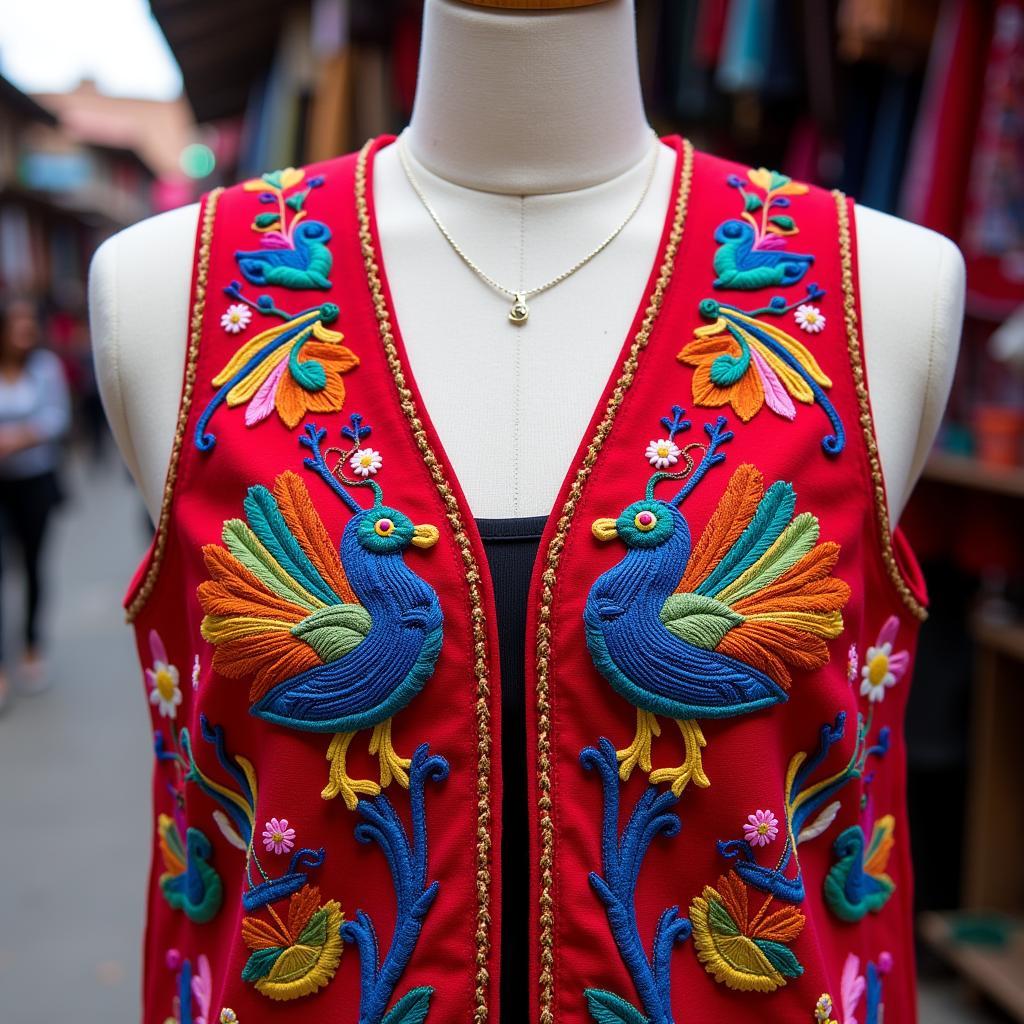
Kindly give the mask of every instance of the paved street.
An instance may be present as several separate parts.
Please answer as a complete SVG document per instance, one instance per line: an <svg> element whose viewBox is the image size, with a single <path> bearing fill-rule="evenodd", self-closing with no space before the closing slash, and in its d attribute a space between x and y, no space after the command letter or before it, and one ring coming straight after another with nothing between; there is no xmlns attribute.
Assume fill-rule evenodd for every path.
<svg viewBox="0 0 1024 1024"><path fill-rule="evenodd" d="M117 1024L137 1022L142 914L149 841L148 784L151 767L148 714L119 600L145 543L141 506L120 466L112 459L97 471L75 466L69 476L69 499L54 530L49 551L50 604L47 619L54 687L45 694L19 700L0 721L0 1003L2 1024ZM7 579L4 593L8 621L17 618L20 594Z"/></svg>
<svg viewBox="0 0 1024 1024"><path fill-rule="evenodd" d="M54 687L42 696L20 699L0 722L0 1024L137 1024L139 969L145 879L149 844L149 784L151 753L146 703L128 628L124 624L119 601L146 541L141 507L127 478L113 459L98 470L75 464L69 478L70 496L53 534L49 562L52 598L48 618ZM961 1003L957 982L949 979L922 991L922 1024L990 1022ZM20 595L7 579L4 600L14 617Z"/></svg>

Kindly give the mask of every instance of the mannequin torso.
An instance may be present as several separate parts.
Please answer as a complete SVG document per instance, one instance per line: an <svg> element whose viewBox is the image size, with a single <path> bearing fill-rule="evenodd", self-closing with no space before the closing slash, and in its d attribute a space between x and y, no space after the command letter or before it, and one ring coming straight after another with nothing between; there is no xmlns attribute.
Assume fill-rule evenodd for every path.
<svg viewBox="0 0 1024 1024"><path fill-rule="evenodd" d="M652 142L640 99L631 0L616 0L576 10L527 14L480 11L451 0L429 0L426 11L415 111L407 136L414 173L445 225L476 263L504 285L531 287L560 273L604 239L635 203L648 176ZM617 357L656 253L670 190L673 154L660 146L652 185L635 217L605 251L554 289L530 299L530 322L518 327L507 321L508 300L480 281L453 253L413 192L392 145L378 156L374 188L384 260L412 369L470 507L478 518L547 515ZM951 384L963 312L963 262L955 246L940 235L859 206L856 212L866 359L880 453L893 523L898 518L934 438ZM93 342L101 391L115 437L153 515L159 507L177 419L197 206L155 217L115 236L96 253L89 284Z"/></svg>

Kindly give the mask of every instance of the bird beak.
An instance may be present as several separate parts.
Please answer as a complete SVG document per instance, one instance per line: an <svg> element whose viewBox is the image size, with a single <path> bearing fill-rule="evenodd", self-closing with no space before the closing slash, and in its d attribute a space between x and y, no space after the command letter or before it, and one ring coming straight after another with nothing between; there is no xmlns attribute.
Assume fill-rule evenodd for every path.
<svg viewBox="0 0 1024 1024"><path fill-rule="evenodd" d="M421 524L414 527L411 543L415 546L426 549L432 547L439 540L439 532L436 526L425 524Z"/></svg>
<svg viewBox="0 0 1024 1024"><path fill-rule="evenodd" d="M607 541L615 539L618 535L616 525L616 520L609 518L599 518L594 521L592 525L592 532L595 538L600 541Z"/></svg>

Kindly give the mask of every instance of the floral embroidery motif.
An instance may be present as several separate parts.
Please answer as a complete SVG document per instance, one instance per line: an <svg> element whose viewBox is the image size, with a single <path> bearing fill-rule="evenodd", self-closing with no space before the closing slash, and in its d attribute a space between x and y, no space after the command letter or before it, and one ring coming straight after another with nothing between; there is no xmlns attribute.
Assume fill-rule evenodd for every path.
<svg viewBox="0 0 1024 1024"><path fill-rule="evenodd" d="M882 951L876 963L869 961L866 970L866 977L860 973L860 958L852 953L847 956L841 976L841 1012L836 1020L831 1018L836 1009L832 996L826 993L822 994L815 1007L814 1020L818 1024L858 1024L857 1012L862 998L867 995L863 1024L882 1024L884 1017L884 1006L882 1002L882 977L891 971L893 964L892 955Z"/></svg>
<svg viewBox="0 0 1024 1024"><path fill-rule="evenodd" d="M260 993L276 1001L290 1000L312 994L330 982L340 962L343 948L339 933L344 917L336 900L321 905L320 892L316 886L306 885L290 897L286 922L267 904L271 922L255 916L246 916L242 922L242 938L252 952L242 972L242 979L253 983Z"/></svg>
<svg viewBox="0 0 1024 1024"><path fill-rule="evenodd" d="M809 672L824 665L830 657L826 641L839 635L849 586L830 575L840 552L837 543L819 542L818 519L808 511L795 515L796 494L789 482L776 482L765 491L761 474L750 464L738 467L698 543L691 548L690 529L678 507L709 470L725 459L719 448L732 438L723 418L704 427L709 441L699 464L677 473L656 472L648 482L645 498L626 507L616 520L598 519L592 529L598 540L622 539L628 550L624 558L593 583L584 610L585 637L596 667L620 695L636 707L636 734L631 744L617 753L624 781L638 765L654 783L669 782L678 797L689 782L708 787L700 751L706 742L696 719L741 715L785 701L791 681L790 667ZM687 756L679 767L651 769L651 744L660 731L657 715L674 718L682 734ZM667 502L653 497L659 481L685 479L682 489Z"/></svg>
<svg viewBox="0 0 1024 1024"><path fill-rule="evenodd" d="M233 282L225 291L244 305L283 322L261 331L243 343L211 382L218 390L197 420L194 442L198 450L209 451L214 447L217 438L206 429L216 409L223 403L232 408L245 404L245 426L252 427L264 421L275 411L283 424L292 430L310 412L336 412L342 410L346 391L343 376L359 365L359 358L342 342L344 334L327 326L338 320L339 308L330 302L292 314L277 308L265 294L254 302L243 295L239 282Z"/></svg>
<svg viewBox="0 0 1024 1024"><path fill-rule="evenodd" d="M859 658L858 649L856 643L852 643L848 648L847 659L847 681L851 685L857 677L859 672Z"/></svg>
<svg viewBox="0 0 1024 1024"><path fill-rule="evenodd" d="M293 850L296 834L295 829L290 827L287 819L271 818L266 824L262 835L264 846L267 852L272 852L279 855Z"/></svg>
<svg viewBox="0 0 1024 1024"><path fill-rule="evenodd" d="M745 838L718 842L718 851L724 857L734 861L733 869L743 881L764 892L793 903L803 902L805 890L797 855L797 848L823 834L833 822L842 804L834 797L853 780L862 777L869 758L884 756L888 749L890 732L883 728L874 744L867 742L871 722L859 718L856 743L848 761L839 771L820 779L813 777L828 755L830 750L844 736L846 717L841 711L833 723L822 726L817 751L811 756L802 751L792 757L787 767L785 812L787 825L785 841L774 866L769 868L757 862L754 845Z"/></svg>
<svg viewBox="0 0 1024 1024"><path fill-rule="evenodd" d="M155 629L151 629L149 635L149 643L152 662L152 666L145 670L145 675L150 688L149 697L150 704L155 706L162 717L174 719L183 699L179 684L179 673L177 668L170 663L162 640Z"/></svg>
<svg viewBox="0 0 1024 1024"><path fill-rule="evenodd" d="M234 254L240 270L248 281L259 286L276 285L291 289L327 289L331 287L329 276L333 259L327 245L332 235L327 225L319 221L306 220L305 203L311 192L324 184L324 176L317 176L307 179L302 169L286 168L246 182L242 185L246 192L259 192L259 203L275 208L255 215L251 228L260 236L260 249L253 251L239 250Z"/></svg>
<svg viewBox="0 0 1024 1024"><path fill-rule="evenodd" d="M591 1017L598 1024L672 1024L671 996L671 953L676 944L685 942L691 935L690 921L679 916L678 905L665 909L659 918L652 944L652 955L648 957L639 934L635 905L635 890L642 863L651 842L658 834L673 838L680 830L680 819L671 810L679 798L670 791L659 792L655 786L649 786L638 800L619 838L620 776L615 748L608 739L601 738L597 748L587 747L581 752L580 761L585 769L597 771L601 779L604 807L602 830L602 874L590 872L590 884L605 907L609 926L621 956L628 969L640 998L643 1011L616 994L602 989L588 988L584 993Z"/></svg>
<svg viewBox="0 0 1024 1024"><path fill-rule="evenodd" d="M364 478L375 475L381 469L383 460L380 453L372 448L359 448L354 452L349 461L350 468L359 476Z"/></svg>
<svg viewBox="0 0 1024 1024"><path fill-rule="evenodd" d="M194 969L191 960L183 957L178 949L169 949L164 961L169 970L176 973L175 985L176 993L173 1000L171 1016L166 1019L164 1024L213 1024L209 1016L212 996L212 975L208 958L203 954L199 955Z"/></svg>
<svg viewBox="0 0 1024 1024"><path fill-rule="evenodd" d="M778 836L778 820L770 810L758 810L754 814L748 815L747 822L743 824L744 838L751 846L766 846Z"/></svg>
<svg viewBox="0 0 1024 1024"><path fill-rule="evenodd" d="M246 304L239 302L230 305L222 316L220 322L221 326L227 333L238 334L248 326L252 318L252 312Z"/></svg>
<svg viewBox="0 0 1024 1024"><path fill-rule="evenodd" d="M748 890L733 871L718 879L717 888L705 886L701 895L693 900L690 911L694 940L698 958L715 980L739 991L771 992L785 985L789 979L801 976L804 968L788 945L800 935L805 922L804 914L790 905L768 913L773 901L770 895L751 918L748 908Z"/></svg>
<svg viewBox="0 0 1024 1024"><path fill-rule="evenodd" d="M782 296L774 296L767 306L748 311L713 299L704 299L699 306L701 317L710 322L694 329L694 340L684 346L677 356L678 361L694 368L692 387L693 401L700 407L718 408L728 405L743 422L748 422L765 406L784 419L795 420L797 409L794 402L819 405L831 424L832 432L822 439L822 449L829 455L838 455L845 446L845 430L837 412L825 392L832 383L807 347L765 317L780 317L798 304L787 304ZM815 284L808 286L807 299L819 299L824 294Z"/></svg>
<svg viewBox="0 0 1024 1024"><path fill-rule="evenodd" d="M185 812L185 788L190 779L190 764L184 753L188 740L188 730L183 728L179 734L171 720L169 745L161 730L154 734L154 752L159 766L170 766L172 778L167 787L173 800L172 813L158 813L156 823L158 844L164 869L156 881L166 902L172 909L182 911L192 922L205 923L213 919L222 905L223 887L220 876L211 863L213 848L211 842L202 830L188 823ZM154 630L149 637L153 646ZM167 660L165 655L158 661Z"/></svg>
<svg viewBox="0 0 1024 1024"><path fill-rule="evenodd" d="M757 863L754 843L748 838L718 842L718 853L734 862L728 873L718 879L717 887L706 886L689 908L698 958L715 980L737 990L771 992L804 972L790 945L802 931L805 916L795 908L806 896L796 851L797 847L821 835L830 826L841 806L833 797L852 780L861 776L869 757L886 753L889 733L883 729L876 745L867 745L867 735L871 723L858 720L857 740L851 757L841 770L818 780L813 776L845 732L845 715L840 713L833 724L822 726L818 749L811 757L801 751L790 759L786 777L786 841L773 868ZM767 896L752 919L748 912L749 890L755 889ZM790 905L773 909L776 900Z"/></svg>
<svg viewBox="0 0 1024 1024"><path fill-rule="evenodd" d="M818 1024L839 1024L831 1018L834 1008L831 998L827 993L823 993L819 998L816 1004L814 1014L814 1021Z"/></svg>
<svg viewBox="0 0 1024 1024"><path fill-rule="evenodd" d="M748 183L754 186L754 191L748 190L746 182L738 175L729 175L727 183L738 191L743 200L743 209L740 219L725 220L716 230L715 239L719 246L714 257L714 269L717 275L713 287L752 290L776 286L786 286L798 283L814 260L814 256L790 252L786 247L788 238L796 234L798 229L792 216L777 211L789 208L791 197L807 194L809 186L791 181L789 177L762 167L747 171Z"/></svg>
<svg viewBox="0 0 1024 1024"><path fill-rule="evenodd" d="M219 1020L220 1024L239 1024L239 1019L234 1011L228 1007L221 1010Z"/></svg>
<svg viewBox="0 0 1024 1024"><path fill-rule="evenodd" d="M251 487L243 504L246 520L228 519L221 534L225 547L207 545L203 551L210 577L197 591L203 611L202 634L215 648L213 668L229 678L249 678L251 713L268 721L297 729L334 734L328 750L329 780L321 795L327 800L340 795L353 811L360 795L376 795L393 781L408 788L409 760L396 753L391 740L391 719L415 697L432 674L442 643L442 615L436 592L403 561L409 547L430 548L440 536L435 526L415 526L405 514L384 504L382 488L372 479L349 480L337 471L371 431L357 415L342 432L353 446L339 455L336 468L329 467L321 445L327 433L309 424L300 442L313 453L304 463L321 477L352 514L336 550L299 476L289 470L277 477L272 491L261 485ZM373 729L369 748L380 764L380 782L347 776L346 752L357 731ZM373 505L365 510L349 491L357 486L372 489Z"/></svg>
<svg viewBox="0 0 1024 1024"><path fill-rule="evenodd" d="M803 331L814 334L821 333L826 325L826 319L821 313L819 307L809 304L800 304L794 314L794 320Z"/></svg>
<svg viewBox="0 0 1024 1024"><path fill-rule="evenodd" d="M874 703L881 702L884 698L887 690L894 686L903 676L909 667L910 660L908 651L893 652L893 648L899 627L899 619L895 616L890 616L883 625L873 646L868 647L861 673L862 679L860 693Z"/></svg>
<svg viewBox="0 0 1024 1024"><path fill-rule="evenodd" d="M214 748L219 764L233 784L225 785L211 777L198 766L187 730L182 731L182 745L190 767L188 776L222 811L217 823L232 844L245 852L245 888L241 901L247 913L240 930L250 953L242 972L242 980L252 983L258 992L276 1001L291 1000L313 994L330 982L339 964L343 947L338 933L344 917L337 901L321 902L319 888L308 883L309 871L321 867L326 855L324 849L300 849L292 855L287 872L275 877L266 872L254 847L254 827L259 789L255 771L249 759L228 753L222 726L210 726L205 716L199 716L202 739ZM272 904L289 898L287 916L283 919ZM283 840L279 852L287 852ZM254 882L254 866L260 879Z"/></svg>

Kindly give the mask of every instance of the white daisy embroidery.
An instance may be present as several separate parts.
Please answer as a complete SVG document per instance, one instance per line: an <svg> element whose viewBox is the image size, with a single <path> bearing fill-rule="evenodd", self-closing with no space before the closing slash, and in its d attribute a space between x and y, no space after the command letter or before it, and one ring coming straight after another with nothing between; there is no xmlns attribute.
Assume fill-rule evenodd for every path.
<svg viewBox="0 0 1024 1024"><path fill-rule="evenodd" d="M673 465L677 462L681 454L679 447L671 439L663 439L659 440L651 440L645 452L645 456L653 467L659 469L664 469Z"/></svg>
<svg viewBox="0 0 1024 1024"><path fill-rule="evenodd" d="M826 319L822 314L819 308L810 304L802 304L794 311L794 318L797 324L803 331L814 334L819 333L823 330L826 324Z"/></svg>
<svg viewBox="0 0 1024 1024"><path fill-rule="evenodd" d="M379 452L371 448L360 448L350 457L349 464L354 473L364 478L375 475L382 466L382 457Z"/></svg>
<svg viewBox="0 0 1024 1024"><path fill-rule="evenodd" d="M247 327L252 317L252 310L243 303L237 303L229 306L225 313L221 317L220 322L221 326L227 333L238 334Z"/></svg>

